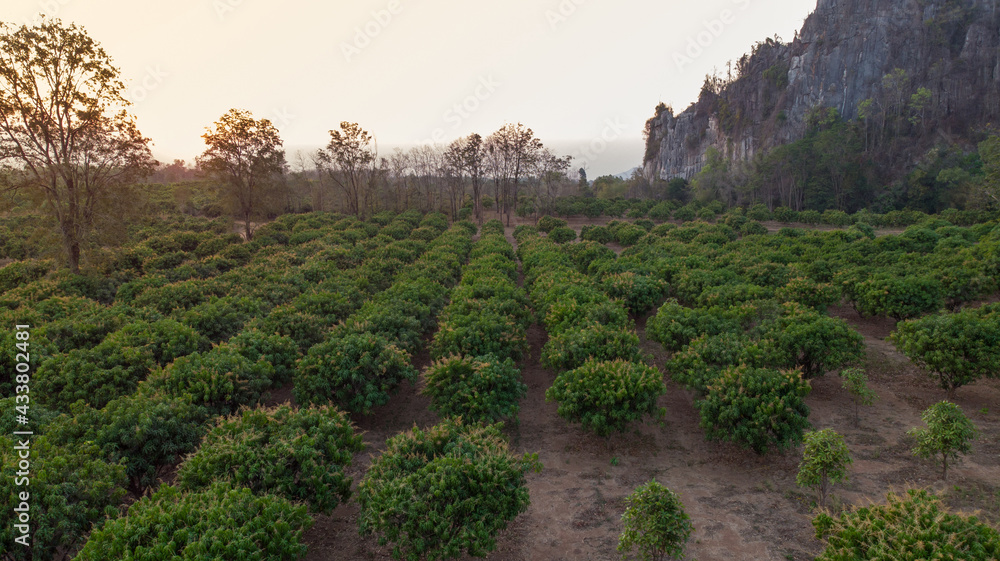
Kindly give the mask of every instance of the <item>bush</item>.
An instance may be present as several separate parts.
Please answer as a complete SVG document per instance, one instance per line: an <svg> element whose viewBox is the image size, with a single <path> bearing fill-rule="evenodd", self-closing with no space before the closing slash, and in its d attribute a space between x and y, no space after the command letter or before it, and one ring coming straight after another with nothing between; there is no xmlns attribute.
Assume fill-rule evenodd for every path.
<svg viewBox="0 0 1000 561"><path fill-rule="evenodd" d="M852 461L847 447L842 436L832 429L825 429L814 432L806 432L803 436L805 444L803 455L796 478L797 485L802 486L819 487L819 505L824 507L829 485L842 482L847 480L847 470Z"/></svg>
<svg viewBox="0 0 1000 561"><path fill-rule="evenodd" d="M454 355L479 356L491 354L500 359L508 359L519 360L528 349L526 333L522 325L512 316L483 310L479 313L464 315L449 315L443 318L430 347L431 357L436 359Z"/></svg>
<svg viewBox="0 0 1000 561"><path fill-rule="evenodd" d="M633 331L614 325L604 325L587 322L553 335L543 348L541 360L544 367L556 370L567 370L577 368L592 359L603 361L612 361L618 359L633 361L639 359L639 338Z"/></svg>
<svg viewBox="0 0 1000 561"><path fill-rule="evenodd" d="M838 304L842 297L840 289L828 283L818 283L808 277L798 277L790 279L783 287L776 290L775 297L781 302L796 302L814 309L821 313L825 312L827 307Z"/></svg>
<svg viewBox="0 0 1000 561"><path fill-rule="evenodd" d="M805 210L798 213L798 218L800 222L811 225L816 225L820 224L822 220L822 216L820 212L813 210Z"/></svg>
<svg viewBox="0 0 1000 561"><path fill-rule="evenodd" d="M566 220L556 218L546 215L539 219L537 227L539 231L546 233L551 233L554 229L566 227L568 223Z"/></svg>
<svg viewBox="0 0 1000 561"><path fill-rule="evenodd" d="M47 436L38 437L31 442L30 473L29 510L30 545L14 542L22 533L14 527L19 523L15 509L22 507L20 493L25 491L24 487L16 486L19 459L15 441L5 431L0 436L0 506L0 550L5 560L24 561L57 558L57 554L74 551L80 542L90 532L92 525L117 514L119 506L125 496L127 479L124 466L107 462L100 458L100 452L95 444L82 442L67 446L56 446Z"/></svg>
<svg viewBox="0 0 1000 561"><path fill-rule="evenodd" d="M576 231L571 228L565 227L556 227L548 233L548 238L555 243L560 244L566 243L575 240L577 237Z"/></svg>
<svg viewBox="0 0 1000 561"><path fill-rule="evenodd" d="M264 359L253 363L231 345L224 343L205 353L195 353L177 360L164 369L151 375L146 382L146 391L161 391L168 395L190 399L196 404L201 405L218 414L230 414L242 405L251 406L260 402L268 389L274 388L274 367Z"/></svg>
<svg viewBox="0 0 1000 561"><path fill-rule="evenodd" d="M757 221L748 221L739 228L739 231L742 236L767 235L768 231L764 225Z"/></svg>
<svg viewBox="0 0 1000 561"><path fill-rule="evenodd" d="M688 222L696 219L697 213L695 209L689 205L687 205L676 210L673 214L674 219L678 220L682 222ZM711 214L714 216L714 213Z"/></svg>
<svg viewBox="0 0 1000 561"><path fill-rule="evenodd" d="M887 316L899 321L939 310L943 305L943 297L941 284L937 279L927 276L910 275L903 277L896 277L880 272L859 283L853 288L855 309L864 316Z"/></svg>
<svg viewBox="0 0 1000 561"><path fill-rule="evenodd" d="M635 244L648 233L646 230L641 227L631 223L626 223L615 229L613 233L616 241L621 245L627 247Z"/></svg>
<svg viewBox="0 0 1000 561"><path fill-rule="evenodd" d="M759 222L764 221L772 220L772 214L765 205L758 203L749 208L746 215L748 219Z"/></svg>
<svg viewBox="0 0 1000 561"><path fill-rule="evenodd" d="M315 407L295 410L286 405L268 409L244 410L233 416L222 420L204 438L197 452L187 458L178 470L177 485L181 490L205 489L218 480L227 480L236 486L250 488L255 495L274 494L296 502L307 502L313 511L328 513L350 498L351 479L343 473L351 463L354 455L364 449L363 441L345 415L332 407Z"/></svg>
<svg viewBox="0 0 1000 561"><path fill-rule="evenodd" d="M854 363L861 362L865 356L864 338L841 318L834 318L794 305L786 305L786 313L774 321L769 330L764 336L773 342L776 355L772 360L776 365L801 366L805 379L821 375L830 370Z"/></svg>
<svg viewBox="0 0 1000 561"><path fill-rule="evenodd" d="M647 337L652 340L658 342L668 351L675 352L679 351L689 344L692 340L702 334L712 336L727 332L734 332L739 330L739 325L735 322L716 313L697 308L688 308L680 305L676 299L670 299L661 306L656 314L647 321L646 329Z"/></svg>
<svg viewBox="0 0 1000 561"><path fill-rule="evenodd" d="M270 363L273 369L273 382L275 386L280 386L291 382L296 368L296 363L301 356L298 346L290 337L266 333L257 329L248 329L230 339L228 343L237 352L253 363L264 361Z"/></svg>
<svg viewBox="0 0 1000 561"><path fill-rule="evenodd" d="M590 360L578 368L558 374L552 386L546 391L546 400L559 402L558 414L571 422L579 422L586 429L594 432L600 436L608 436L612 431L621 432L633 421L641 419L644 415L657 413L656 401L666 390L662 375L656 368L623 360L603 361ZM661 418L666 410L659 410Z"/></svg>
<svg viewBox="0 0 1000 561"><path fill-rule="evenodd" d="M907 490L905 497L890 491L887 497L887 504L857 507L834 518L828 512L822 512L813 519L817 539L826 540L825 548L815 561L839 561L844 559L879 561L892 558L910 560L939 558L984 561L1000 558L1000 532L973 516L955 515L943 506L940 499L926 490Z"/></svg>
<svg viewBox="0 0 1000 561"><path fill-rule="evenodd" d="M415 426L411 431L389 438L385 451L375 459L359 486L359 524L362 534L376 534L380 545L391 543L394 558L421 559L455 558L465 554L482 557L496 548L496 535L530 505L525 473L531 469L540 470L536 455L518 458L510 452L498 426L466 425L456 420L447 420L424 431Z"/></svg>
<svg viewBox="0 0 1000 561"><path fill-rule="evenodd" d="M798 220L798 213L787 207L782 206L776 208L773 214L775 220L785 223L790 223Z"/></svg>
<svg viewBox="0 0 1000 561"><path fill-rule="evenodd" d="M704 400L695 403L701 418L701 425L708 439L733 442L758 454L765 454L772 445L780 451L802 441L802 431L809 428L808 418L809 410L803 399L810 393L809 383L803 379L800 371L781 371L757 368L742 365L725 370L719 378L709 386Z"/></svg>
<svg viewBox="0 0 1000 561"><path fill-rule="evenodd" d="M421 393L431 397L431 409L443 417L459 416L467 422L482 422L491 423L508 418L516 420L519 409L519 401L526 393L527 387L521 380L520 372L511 358L499 359L492 355L473 357L456 355L443 358L428 366L423 373Z"/></svg>
<svg viewBox="0 0 1000 561"><path fill-rule="evenodd" d="M680 559L684 557L684 551L693 529L691 522L678 495L654 480L638 488L631 494L625 498L626 509L622 517L624 530L619 539L617 550L627 556L635 548L639 548L639 558L643 561L659 561L668 557Z"/></svg>
<svg viewBox="0 0 1000 561"><path fill-rule="evenodd" d="M615 238L606 226L588 225L584 225L581 229L580 240L591 241L601 244L605 244L610 242Z"/></svg>
<svg viewBox="0 0 1000 561"><path fill-rule="evenodd" d="M183 492L169 485L162 486L151 496L142 498L130 507L127 514L107 521L93 532L75 560L80 561L104 561L110 559L132 559L148 561L163 561L175 559L236 559L252 561L301 559L307 549L301 536L313 523L304 506L297 506L286 500L270 495L257 496L248 488L234 488L228 483L220 482L201 492Z"/></svg>
<svg viewBox="0 0 1000 561"><path fill-rule="evenodd" d="M943 470L942 478L947 481L948 458L956 459L971 451L971 441L975 439L978 431L974 425L956 404L947 401L943 401L931 406L922 413L922 419L928 427L912 429L907 433L917 441L913 451L914 455L924 458L935 458L940 454L942 458Z"/></svg>
<svg viewBox="0 0 1000 561"><path fill-rule="evenodd" d="M650 275L642 275L631 272L606 275L602 280L602 285L607 295L613 299L622 300L631 313L639 315L652 308L664 295L667 289L667 283Z"/></svg>
<svg viewBox="0 0 1000 561"><path fill-rule="evenodd" d="M331 402L350 411L369 415L373 408L386 404L402 380L415 380L417 373L410 364L410 355L381 336L365 333L340 334L335 332L330 338L310 349L307 355L300 361L298 370L295 375L293 395L299 404L325 405Z"/></svg>
<svg viewBox="0 0 1000 561"><path fill-rule="evenodd" d="M952 398L956 389L984 377L997 377L1000 360L1000 317L986 318L980 317L976 310L964 310L959 312L929 315L919 319L901 322L890 338L897 348L918 365L937 375L940 387L948 392L948 397Z"/></svg>

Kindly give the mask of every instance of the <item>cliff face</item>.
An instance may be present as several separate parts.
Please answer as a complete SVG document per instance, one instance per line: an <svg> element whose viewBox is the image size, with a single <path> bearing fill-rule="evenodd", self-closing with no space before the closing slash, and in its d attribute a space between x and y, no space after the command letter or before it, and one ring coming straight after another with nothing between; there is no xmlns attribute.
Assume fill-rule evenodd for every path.
<svg viewBox="0 0 1000 561"><path fill-rule="evenodd" d="M691 177L702 168L706 151L713 146L731 161L749 160L757 153L802 137L806 133L807 117L814 108L835 108L844 119L859 118L859 106L868 99L871 108L860 116L870 118L874 114L910 112L915 119L918 111L911 103L911 96L923 87L932 95L919 110L919 120L926 129L948 137L995 120L1000 113L1000 36L997 0L821 0L794 40L786 44L767 39L737 62L738 77L730 81L707 80L698 101L676 116L669 110L661 110L649 121L645 170L647 177Z"/></svg>

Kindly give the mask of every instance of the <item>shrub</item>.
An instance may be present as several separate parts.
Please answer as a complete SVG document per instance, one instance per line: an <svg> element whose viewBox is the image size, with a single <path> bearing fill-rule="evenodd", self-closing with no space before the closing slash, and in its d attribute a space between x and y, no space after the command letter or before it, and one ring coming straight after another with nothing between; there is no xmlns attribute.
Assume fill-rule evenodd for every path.
<svg viewBox="0 0 1000 561"><path fill-rule="evenodd" d="M790 223L798 220L798 213L787 207L782 206L776 208L773 214L775 220L785 223Z"/></svg>
<svg viewBox="0 0 1000 561"><path fill-rule="evenodd" d="M152 495L141 499L130 507L127 514L107 521L93 532L75 560L80 561L102 561L110 559L139 559L153 561L173 559L238 559L251 561L300 559L307 551L301 535L313 524L306 508L272 495L257 496L248 488L233 488L229 483L219 482L202 492L183 492L169 485L162 486Z"/></svg>
<svg viewBox="0 0 1000 561"><path fill-rule="evenodd" d="M555 243L560 244L566 243L575 240L577 237L576 231L568 227L559 227L552 230L548 233L548 238Z"/></svg>
<svg viewBox="0 0 1000 561"><path fill-rule="evenodd" d="M580 240L591 241L601 244L605 244L613 240L615 238L606 226L588 225L584 225L581 229Z"/></svg>
<svg viewBox="0 0 1000 561"><path fill-rule="evenodd" d="M796 477L796 483L800 486L819 487L819 506L824 507L829 485L834 484L848 480L847 470L852 461L847 447L842 436L832 429L824 429L816 432L806 432L803 436L805 444L802 461L799 465L799 470Z"/></svg>
<svg viewBox="0 0 1000 561"><path fill-rule="evenodd" d="M363 441L345 415L333 407L316 407L297 409L285 405L269 409L244 410L219 422L204 438L197 452L187 458L178 470L177 484L180 489L189 490L205 488L218 480L227 480L237 486L250 488L256 495L274 494L292 501L309 503L311 510L328 513L350 497L351 478L343 472L351 464L354 454L364 450Z"/></svg>
<svg viewBox="0 0 1000 561"><path fill-rule="evenodd" d="M509 418L516 420L519 409L519 401L526 393L527 387L521 380L520 372L511 358L499 359L491 355L474 357L453 355L443 358L428 366L423 373L421 393L431 397L431 409L443 417L459 416L468 422L483 422L490 423Z"/></svg>
<svg viewBox="0 0 1000 561"><path fill-rule="evenodd" d="M230 339L228 343L237 352L253 363L264 361L270 363L273 369L273 381L275 386L280 386L291 382L296 368L296 363L301 356L298 346L290 337L274 334L268 334L257 329L248 329Z"/></svg>
<svg viewBox="0 0 1000 561"><path fill-rule="evenodd" d="M934 458L938 455L942 457L943 471L942 479L947 480L948 458L959 459L960 455L970 453L971 443L977 436L977 429L956 404L947 401L943 401L929 407L920 417L928 427L911 429L908 434L917 440L913 451L914 455L923 458Z"/></svg>
<svg viewBox="0 0 1000 561"><path fill-rule="evenodd" d="M802 441L802 432L809 427L808 419L809 409L803 400L810 392L809 382L803 379L800 371L781 371L757 368L742 365L725 370L719 378L708 386L708 392L704 399L695 403L701 418L701 425L708 439L732 442L763 455L772 445L781 451Z"/></svg>
<svg viewBox="0 0 1000 561"><path fill-rule="evenodd" d="M702 334L712 336L727 332L734 332L739 330L739 325L734 321L719 314L699 308L688 308L680 305L676 299L670 299L661 306L656 314L647 321L646 330L648 338L661 344L668 351L675 352L679 351L689 344L692 340Z"/></svg>
<svg viewBox="0 0 1000 561"><path fill-rule="evenodd" d="M786 306L786 313L774 321L765 337L773 341L776 354L774 361L777 366L787 361L787 366L801 366L806 379L821 375L827 371L846 365L862 361L865 356L864 338L842 319L828 316L793 304ZM777 357L782 354L784 358Z"/></svg>
<svg viewBox="0 0 1000 561"><path fill-rule="evenodd" d="M939 310L943 304L942 284L936 279L929 276L910 275L903 277L894 277L884 273L878 273L854 286L854 306L860 314L870 316L887 316L899 321Z"/></svg>
<svg viewBox="0 0 1000 561"><path fill-rule="evenodd" d="M815 309L821 313L825 312L826 308L840 302L842 296L839 288L828 283L818 283L808 277L797 277L791 279L782 287L776 290L775 295L777 299L783 302L796 302Z"/></svg>
<svg viewBox="0 0 1000 561"><path fill-rule="evenodd" d="M635 244L648 233L646 230L641 227L631 223L625 223L614 231L614 237L616 242L623 246L631 246Z"/></svg>
<svg viewBox="0 0 1000 561"><path fill-rule="evenodd" d="M118 508L126 493L125 487L127 480L124 466L102 460L97 445L83 442L66 446L57 446L46 436L38 437L31 442L29 501L22 501L19 492L26 492L24 487L16 486L19 457L15 447L18 443L5 432L0 437L0 507L3 513L0 517L0 549L5 560L22 561L57 558L57 554L74 551L90 530L92 525L117 514ZM20 523L15 507L23 511L23 502L30 504L27 524L30 530L30 545L14 542L22 534L14 525Z"/></svg>
<svg viewBox="0 0 1000 561"><path fill-rule="evenodd" d="M380 546L392 542L392 555L397 558L418 559L438 559L455 558L465 554L481 557L496 548L496 535L529 506L529 496L524 474L529 470L541 468L536 455L518 458L510 452L498 426L467 425L457 420L446 420L424 431L415 426L411 431L389 438L385 451L375 459L359 486L359 524L362 534L377 534Z"/></svg>
<svg viewBox="0 0 1000 561"><path fill-rule="evenodd" d="M806 224L815 225L820 224L822 220L822 216L820 212L813 210L805 210L798 213L798 217L799 221Z"/></svg>
<svg viewBox="0 0 1000 561"><path fill-rule="evenodd" d="M566 227L568 223L566 220L556 218L546 215L539 219L537 226L538 230L545 233L551 233L553 229Z"/></svg>
<svg viewBox="0 0 1000 561"><path fill-rule="evenodd" d="M657 413L656 400L667 391L661 374L656 368L624 360L602 361L591 360L579 367L559 374L552 385L546 392L546 400L559 402L558 414L571 422L579 422L586 429L594 432L600 436L608 436L612 431L621 432L633 421L641 419L644 415ZM661 418L666 410L659 410Z"/></svg>
<svg viewBox="0 0 1000 561"><path fill-rule="evenodd" d="M432 359L455 355L478 356L492 354L498 358L519 360L528 349L526 333L522 325L511 316L485 311L468 315L448 316L442 319L439 330L435 334L430 347Z"/></svg>
<svg viewBox="0 0 1000 561"><path fill-rule="evenodd" d="M627 556L634 549L639 548L639 558L643 561L659 561L668 557L681 559L693 529L691 522L678 495L654 480L639 487L631 494L625 498L626 509L622 517L624 530L619 539L617 550Z"/></svg>
<svg viewBox="0 0 1000 561"><path fill-rule="evenodd" d="M648 213L649 218L655 220L664 221L669 219L673 210L673 205L668 201L662 201L651 208Z"/></svg>
<svg viewBox="0 0 1000 561"><path fill-rule="evenodd" d="M601 361L612 361L618 359L629 361L639 360L639 338L633 331L618 326L593 323L587 322L563 331L551 337L542 350L542 364L547 368L558 370L574 369L593 359Z"/></svg>
<svg viewBox="0 0 1000 561"><path fill-rule="evenodd" d="M609 297L623 301L630 312L637 315L645 312L654 306L664 295L667 289L667 283L650 275L642 275L631 272L606 275L602 280L602 286Z"/></svg>
<svg viewBox="0 0 1000 561"><path fill-rule="evenodd" d="M219 298L213 297L207 302L193 307L182 314L180 318L183 323L193 328L213 342L225 341L240 331L248 320L261 314L265 304L257 299L229 297Z"/></svg>
<svg viewBox="0 0 1000 561"><path fill-rule="evenodd" d="M676 210L673 214L674 219L678 220L682 222L688 222L696 219L697 213L695 209L689 205L687 205ZM714 216L714 213L711 214Z"/></svg>
<svg viewBox="0 0 1000 561"><path fill-rule="evenodd" d="M983 377L997 377L1000 360L1000 317L983 318L974 310L964 310L956 313L934 314L915 320L901 322L890 338L897 348L918 365L937 375L941 389L947 390L949 399L953 397L956 389Z"/></svg>
<svg viewBox="0 0 1000 561"><path fill-rule="evenodd" d="M1000 557L1000 532L973 516L955 515L943 506L939 498L925 490L907 490L905 497L890 491L887 497L887 504L858 507L835 518L823 511L813 519L817 539L826 540L825 548L815 561L904 559L908 561L922 559L959 559L973 561L986 561Z"/></svg>
<svg viewBox="0 0 1000 561"><path fill-rule="evenodd" d="M319 316L298 310L292 304L275 307L266 317L256 319L248 323L245 329L253 329L265 333L288 337L296 343L300 351L304 352L324 339L329 329L329 325Z"/></svg>
<svg viewBox="0 0 1000 561"><path fill-rule="evenodd" d="M840 371L840 375L843 380L842 388L848 391L855 405L855 413L854 420L856 427L859 423L859 409L860 405L872 405L878 398L877 394L867 386L868 378L866 372L860 368L851 368Z"/></svg>
<svg viewBox="0 0 1000 561"><path fill-rule="evenodd" d="M764 225L757 221L748 221L739 228L739 231L742 236L767 235L768 231Z"/></svg>
<svg viewBox="0 0 1000 561"><path fill-rule="evenodd" d="M146 391L161 391L168 395L192 400L196 404L201 405L216 413L228 415L243 405L251 406L260 402L266 391L274 386L274 367L264 359L253 363L231 345L224 343L207 352L195 353L177 360L161 371L153 373L146 382Z"/></svg>
<svg viewBox="0 0 1000 561"><path fill-rule="evenodd" d="M766 206L758 202L749 208L746 215L748 219L756 221L764 221L771 220L772 214Z"/></svg>
<svg viewBox="0 0 1000 561"><path fill-rule="evenodd" d="M298 370L295 375L293 395L299 404L309 404L324 405L331 402L350 411L368 415L374 407L386 404L402 380L415 380L417 373L410 364L410 355L381 336L365 333L340 334L335 332L330 338L310 349L307 355L300 361Z"/></svg>

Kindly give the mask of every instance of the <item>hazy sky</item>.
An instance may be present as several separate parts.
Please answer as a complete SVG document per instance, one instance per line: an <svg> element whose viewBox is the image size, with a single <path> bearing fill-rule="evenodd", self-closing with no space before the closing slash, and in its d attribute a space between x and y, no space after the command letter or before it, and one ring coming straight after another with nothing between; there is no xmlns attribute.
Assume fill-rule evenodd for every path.
<svg viewBox="0 0 1000 561"><path fill-rule="evenodd" d="M2 0L0 20L25 24L43 13L83 25L114 59L128 82L140 130L154 141L154 155L166 162L178 157L190 162L204 150L202 132L232 106L272 120L280 131L291 163L296 149L322 147L342 120L356 122L376 136L382 154L397 146L436 140L445 143L475 131L486 136L506 122L522 122L559 153L575 155L574 169L585 165L590 176L622 172L642 162L642 126L660 100L680 111L695 99L705 75L740 57L756 42L776 34L789 41L815 6L815 0L708 0L693 3L646 0L464 0L335 0L331 2L240 0Z"/></svg>

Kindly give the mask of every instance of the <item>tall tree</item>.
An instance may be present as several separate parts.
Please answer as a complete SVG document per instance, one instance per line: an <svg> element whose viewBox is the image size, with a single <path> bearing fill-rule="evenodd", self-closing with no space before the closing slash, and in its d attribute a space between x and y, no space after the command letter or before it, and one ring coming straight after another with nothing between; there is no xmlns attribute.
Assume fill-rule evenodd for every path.
<svg viewBox="0 0 1000 561"><path fill-rule="evenodd" d="M222 195L232 208L236 217L243 221L246 239L251 240L253 233L253 222L261 217L269 209L277 194L280 177L283 173L286 165L282 143L277 130L268 119L254 119L250 111L231 109L215 123L214 129L208 128L203 136L208 148L197 160L201 168L220 182Z"/></svg>
<svg viewBox="0 0 1000 561"><path fill-rule="evenodd" d="M514 124L507 123L487 139L487 153L496 161L495 166L501 175L498 183L500 190L498 196L502 201L501 213L506 214L508 226L510 224L510 213L517 203L517 198L521 179L529 175L540 157L543 146L542 142L534 136L533 131L520 123Z"/></svg>
<svg viewBox="0 0 1000 561"><path fill-rule="evenodd" d="M450 164L468 175L472 185L474 216L479 224L483 224L482 207L482 189L486 168L486 156L483 138L479 134L474 133L454 141L449 147L445 155Z"/></svg>
<svg viewBox="0 0 1000 561"><path fill-rule="evenodd" d="M340 124L340 130L330 130L331 140L326 149L321 149L317 155L323 172L343 193L350 213L362 219L371 202L373 186L376 179L377 145L373 136L355 123L345 121Z"/></svg>
<svg viewBox="0 0 1000 561"><path fill-rule="evenodd" d="M75 273L79 271L81 254L104 204L108 202L116 191L149 175L156 166L148 147L149 140L141 135L127 108L130 104L124 96L125 86L109 55L81 27L54 19L29 27L0 23L0 162L5 170L2 190L30 190L42 195L45 209L58 222L69 269Z"/></svg>

